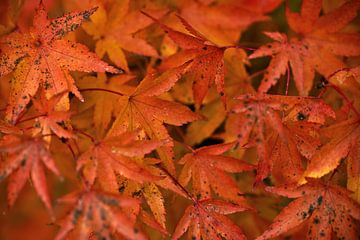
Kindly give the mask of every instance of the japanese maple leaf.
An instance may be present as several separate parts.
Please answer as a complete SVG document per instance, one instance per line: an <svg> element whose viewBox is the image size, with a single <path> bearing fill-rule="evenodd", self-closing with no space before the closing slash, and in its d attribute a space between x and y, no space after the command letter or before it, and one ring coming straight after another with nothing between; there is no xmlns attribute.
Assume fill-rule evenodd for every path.
<svg viewBox="0 0 360 240"><path fill-rule="evenodd" d="M109 78L108 79L104 73L99 73L97 77L91 76L87 76L76 81L77 85L81 90L86 101L78 106L80 112L93 108L93 121L96 132L96 135L100 138L102 138L108 129L111 121L113 117L116 117L116 114L120 107L118 103L118 95L113 94L102 91L95 91L100 89L104 89L121 93L129 93L133 91L133 87L126 84L124 84L133 78L135 76L125 74L119 75Z"/></svg>
<svg viewBox="0 0 360 240"><path fill-rule="evenodd" d="M47 13L41 3L34 16L33 25L29 32L23 33L16 31L0 39L0 76L4 76L15 69L11 86L11 91L8 106L6 112L7 120L14 122L35 94L41 84L48 98L59 93L69 91L73 92L80 100L84 100L74 84L75 83L68 71L79 71L90 72L95 71L102 72L106 71L114 73L120 72L99 59L96 54L92 53L83 45L62 39L67 33L75 30L83 21L88 19L97 9L94 8L80 12L70 13L62 17L51 20L47 19Z"/></svg>
<svg viewBox="0 0 360 240"><path fill-rule="evenodd" d="M66 216L65 221L61 224L62 226L55 238L57 240L63 239L78 225L80 232L76 239L84 240L89 238L90 232L94 233L98 237L104 239L112 239L113 234L116 232L121 234L127 239L147 239L145 235L134 226L134 221L133 216L130 216L123 210L127 208L136 209L138 214L140 201L136 199L93 190L70 193L59 200L59 202L69 203L74 205L73 210Z"/></svg>
<svg viewBox="0 0 360 240"><path fill-rule="evenodd" d="M140 197L144 198L152 213L155 221L162 229L166 229L166 215L165 200L163 195L159 187L170 190L186 198L189 198L184 191L174 182L174 178L172 178L166 170L158 167L154 164L158 164L162 161L158 159L147 158L139 159L138 162L140 164L149 172L153 175L158 177L159 179L153 182L141 183L125 178L118 178L119 186L119 192L126 194L130 196L140 198ZM162 230L158 228L155 228L161 232Z"/></svg>
<svg viewBox="0 0 360 240"><path fill-rule="evenodd" d="M231 200L236 203L240 204L244 204L245 200L235 181L225 173L228 172L233 173L252 170L254 166L235 158L220 155L234 147L234 143L228 143L226 144L218 144L200 148L191 153L186 154L179 162L179 163L184 165L179 177L179 183L184 186L188 185L192 178L192 191L198 199L207 199L211 197L211 189L217 194L223 198Z"/></svg>
<svg viewBox="0 0 360 240"><path fill-rule="evenodd" d="M214 42L219 44L223 44L227 45L236 43L238 40L241 33L249 26L255 22L267 20L269 19L264 13L269 12L276 8L281 2L281 0L261 1L263 0L235 0L223 2L213 1L181 1L181 14L189 23Z"/></svg>
<svg viewBox="0 0 360 240"><path fill-rule="evenodd" d="M267 163L272 174L278 184L297 184L304 172L302 156L306 157L308 159L312 157L320 146L321 145L320 138L319 129L321 125L317 123L308 122L301 118L303 120L293 121L283 121L283 136L281 137L278 132L274 132L267 140L267 144L269 145L269 162Z"/></svg>
<svg viewBox="0 0 360 240"><path fill-rule="evenodd" d="M286 35L278 32L265 32L266 35L276 41L272 43L262 46L249 56L249 60L250 59L267 56L273 56L267 68L261 83L258 89L259 92L266 93L271 87L277 83L281 76L287 72L285 71L290 71L289 66L290 65L294 78L295 84L301 96L302 95L307 95L312 86L312 82L305 82L303 73L304 71L304 58L306 50L306 46L303 45L303 43L295 39L292 39L289 41Z"/></svg>
<svg viewBox="0 0 360 240"><path fill-rule="evenodd" d="M163 123L179 126L195 120L200 119L200 116L188 109L187 107L175 102L160 99L159 95L169 90L176 82L189 65L186 64L179 67L171 69L159 75L154 72L149 72L132 93L119 98L119 103L122 107L118 114L118 116L110 130L110 136L112 131L127 130L133 130L140 127L150 139L158 141L165 141L163 145L158 148L157 152L168 170L173 174L175 171L173 160L173 142L166 129Z"/></svg>
<svg viewBox="0 0 360 240"><path fill-rule="evenodd" d="M360 134L360 122L358 118L351 118L336 124L332 125L325 130L330 137L330 141L321 147L312 157L309 161L307 168L304 174L305 177L314 177L318 178L323 176L333 170L337 168L343 158L345 158L350 152L350 156L348 164L350 168L348 174L349 180L353 186L352 188L359 196L359 176L358 157L356 154L360 145L359 146Z"/></svg>
<svg viewBox="0 0 360 240"><path fill-rule="evenodd" d="M246 145L250 146L255 145L256 147L259 160L256 181L258 183L268 175L270 169L269 156L270 149L266 142L268 130L272 129L277 132L282 141L287 142L286 135L282 121L279 115L279 111L282 111L286 113L288 120L299 115L299 114L310 122L313 122L323 124L325 120L325 117L335 117L335 114L329 105L325 104L321 99L316 98L273 95L266 95L262 94L252 95L240 95L238 98L240 100L239 104L234 105L232 112L239 113L237 124L232 127L236 129L231 132L237 132L238 141L241 147Z"/></svg>
<svg viewBox="0 0 360 240"><path fill-rule="evenodd" d="M98 180L103 189L107 190L110 192L117 192L118 188L115 172L125 177L141 183L145 181L152 181L159 180L159 177L155 176L148 172L145 168L138 164L131 158L137 156L142 156L152 151L160 145L161 145L161 141L147 140L137 140L138 131L128 132L107 137L100 141L95 142L88 150L81 155L77 161L77 170L81 169L84 176L84 179L89 186L93 185L96 179Z"/></svg>
<svg viewBox="0 0 360 240"><path fill-rule="evenodd" d="M167 69L179 66L191 60L192 60L187 72L188 72L193 80L193 93L195 104L199 107L206 95L210 86L215 83L217 91L218 91L225 106L226 104L226 98L224 90L224 77L225 73L224 68L224 62L223 57L226 47L219 47L212 43L198 32L182 18L178 16L184 26L192 35L185 34L170 28L148 14L144 12L143 13L159 24L173 41L180 46L184 50L169 57L163 61L160 67L162 69Z"/></svg>
<svg viewBox="0 0 360 240"><path fill-rule="evenodd" d="M106 8L106 6L101 6L95 14L90 18L91 22L83 25L84 30L96 40L97 40L95 50L102 59L106 53L114 64L127 72L129 71L127 61L123 50L135 53L141 55L156 57L158 56L157 51L143 39L136 36L136 33L150 25L152 21L138 11L130 11L130 0L125 0L123 1L115 1ZM166 13L166 9L158 10L146 9L155 16L160 17Z"/></svg>
<svg viewBox="0 0 360 240"><path fill-rule="evenodd" d="M48 144L41 138L33 137L25 135L5 135L0 141L0 151L9 154L0 167L0 180L2 180L9 176L8 187L8 202L11 207L16 200L27 179L30 177L33 185L36 191L50 213L51 217L53 217L51 202L48 192L45 173L44 166L50 170L55 174L59 176L60 174L48 149Z"/></svg>
<svg viewBox="0 0 360 240"><path fill-rule="evenodd" d="M23 133L23 131L19 128L6 122L7 121L0 120L0 132L6 134L14 134L19 135Z"/></svg>
<svg viewBox="0 0 360 240"><path fill-rule="evenodd" d="M349 197L349 191L338 186L312 179L307 184L297 188L285 187L281 188L271 187L267 187L266 190L287 197L296 199L283 209L266 231L262 235L257 238L257 240L272 238L283 234L305 222L308 222L308 228L307 239L318 239L319 235L323 239L331 239L332 233L334 233L341 239L357 239L356 230L356 223L353 219L360 220L360 205Z"/></svg>
<svg viewBox="0 0 360 240"><path fill-rule="evenodd" d="M41 115L36 120L35 127L33 133L36 134L41 132L44 135L50 134L52 130L58 137L63 138L71 138L75 136L69 131L63 128L59 123L63 123L71 118L71 112L67 111L57 111L56 106L62 98L67 96L63 93L57 94L52 97L48 100L43 92L42 93L39 99L33 99L32 102L37 112Z"/></svg>
<svg viewBox="0 0 360 240"><path fill-rule="evenodd" d="M228 218L223 215L226 215L246 210L249 208L218 200L208 199L199 201L190 206L186 209L184 214L177 224L175 231L172 237L173 240L179 239L188 229L189 239L202 239L206 240L219 239L235 240L236 239L247 239L240 228Z"/></svg>
<svg viewBox="0 0 360 240"><path fill-rule="evenodd" d="M292 29L301 36L300 41L293 37L289 42L285 36L279 33L265 33L270 37L278 42L272 43L257 50L249 57L252 58L267 56L273 56L269 66L261 84L260 91L264 92L277 82L278 78L286 71L288 61L292 69L295 82L298 90L301 95L307 95L312 87L315 71L326 77L330 76L335 70L347 67L337 56L356 56L360 55L360 48L358 43L360 40L360 36L355 33L345 33L339 32L351 21L357 16L357 12L360 7L359 1L355 0L346 2L337 9L322 16L319 16L322 6L322 0L303 0L300 13L293 13L286 7L286 12L287 20L290 27ZM327 58L327 61L322 60Z"/></svg>

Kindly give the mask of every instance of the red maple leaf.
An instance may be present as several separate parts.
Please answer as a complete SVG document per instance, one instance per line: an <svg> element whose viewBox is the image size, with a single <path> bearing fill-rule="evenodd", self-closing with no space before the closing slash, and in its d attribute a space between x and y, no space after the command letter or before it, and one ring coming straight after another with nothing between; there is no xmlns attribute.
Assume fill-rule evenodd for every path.
<svg viewBox="0 0 360 240"><path fill-rule="evenodd" d="M308 222L308 230L307 239L317 239L319 236L323 239L331 239L333 231L340 239L356 239L356 226L354 219L360 220L360 205L349 197L349 191L338 186L325 183L317 179L308 179L309 183L298 188L284 187L280 188L272 187L267 187L266 190L280 195L296 199L287 206L281 212L273 221L271 225L257 240L272 238L280 235L298 226L304 222Z"/></svg>
<svg viewBox="0 0 360 240"><path fill-rule="evenodd" d="M255 95L242 95L237 98L241 101L233 107L233 112L239 113L239 120L234 127L237 134L239 144L242 146L248 145L249 146L255 145L257 150L259 161L257 171L256 183L258 183L266 177L270 170L269 154L270 149L267 143L267 137L268 129L273 129L279 136L283 142L287 142L287 134L279 114L280 111L284 112L288 119L291 119L300 115L307 119L307 121L323 124L325 121L325 117L335 117L335 114L329 105L325 104L322 100L318 98L289 96L271 95L259 94Z"/></svg>
<svg viewBox="0 0 360 240"><path fill-rule="evenodd" d="M50 134L52 130L58 137L63 138L71 138L75 136L69 131L63 128L59 123L64 123L64 121L69 120L72 112L66 111L59 111L55 108L58 103L62 98L67 96L63 93L57 94L49 99L48 100L43 92L38 100L34 98L32 102L37 112L42 116L37 117L37 121L34 125L35 126L33 133L36 134L41 132L44 135Z"/></svg>
<svg viewBox="0 0 360 240"><path fill-rule="evenodd" d="M64 239L78 224L80 228L79 236L76 239L84 240L89 238L90 232L103 239L110 239L116 231L129 239L140 240L148 238L134 226L135 218L139 211L139 201L135 199L123 196L92 190L88 191L82 191L70 193L59 200L59 202L70 203L75 205L73 210L66 216L65 221L61 224L62 226L55 239L58 240ZM133 209L138 210L133 213L135 216L126 213L123 209L127 207Z"/></svg>
<svg viewBox="0 0 360 240"><path fill-rule="evenodd" d="M202 239L206 240L219 239L226 239L230 240L241 239L246 239L246 238L241 229L229 219L222 215L225 215L246 210L249 208L218 200L206 199L195 203L187 208L182 218L179 220L172 238L174 240L179 239L189 228L189 239Z"/></svg>
<svg viewBox="0 0 360 240"><path fill-rule="evenodd" d="M226 47L218 47L203 36L190 25L186 20L179 16L178 16L184 26L192 35L185 34L175 30L163 24L153 17L144 12L143 13L159 24L173 41L185 50L175 54L164 60L160 67L162 69L167 69L177 67L192 60L187 70L190 73L193 80L193 93L195 102L198 108L206 95L211 84L215 83L217 91L218 91L225 106L226 104L226 99L224 87L224 77L225 73L224 68L224 62L223 57Z"/></svg>
<svg viewBox="0 0 360 240"><path fill-rule="evenodd" d="M228 143L226 144L220 144L203 147L198 149L191 153L186 154L179 162L179 163L184 165L179 177L179 183L185 187L190 181L192 178L192 184L193 192L198 199L208 199L211 195L211 189L217 194L222 197L233 201L239 204L245 204L245 200L235 181L229 176L225 172L235 173L236 172L248 171L254 169L254 166L240 160L227 156L220 156L233 147L234 143Z"/></svg>
<svg viewBox="0 0 360 240"><path fill-rule="evenodd" d="M5 135L0 142L0 151L8 153L6 160L1 164L0 171L0 180L1 180L9 176L8 189L8 202L11 207L17 198L27 179L30 177L37 193L47 208L52 218L53 215L51 203L46 183L46 178L44 170L44 166L50 170L55 174L59 176L60 174L48 149L48 144L41 138L33 137L25 135Z"/></svg>
<svg viewBox="0 0 360 240"><path fill-rule="evenodd" d="M287 21L290 27L299 35L299 39L293 38L288 41L285 35L278 33L266 33L268 36L277 41L262 47L253 53L249 58L255 58L265 56L273 56L259 89L262 93L268 91L270 87L276 83L280 77L288 68L288 62L290 63L297 89L301 95L307 95L312 88L315 71L326 77L328 77L337 70L347 67L337 56L360 56L360 50L359 44L360 36L355 33L347 33L339 32L351 21L357 16L357 12L360 7L360 2L357 0L348 1L336 9L324 15L319 16L322 8L322 0L303 0L300 13L293 13L287 6L286 11ZM342 44L346 41L346 45Z"/></svg>

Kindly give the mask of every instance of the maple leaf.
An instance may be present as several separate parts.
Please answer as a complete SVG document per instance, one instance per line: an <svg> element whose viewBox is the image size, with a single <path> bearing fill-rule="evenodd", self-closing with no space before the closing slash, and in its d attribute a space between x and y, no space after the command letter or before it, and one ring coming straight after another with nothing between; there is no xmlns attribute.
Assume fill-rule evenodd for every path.
<svg viewBox="0 0 360 240"><path fill-rule="evenodd" d="M162 228L154 228L163 233L162 229L166 229L166 211L164 201L164 197L159 188L159 187L170 190L177 194L186 198L190 198L186 194L182 188L175 184L174 180L165 169L156 165L162 161L158 159L147 158L142 159L138 159L138 163L144 166L145 169L153 175L158 177L159 179L152 182L145 183L141 183L125 178L119 180L119 191L130 196L139 198L142 197L144 198L146 202L154 216L155 222Z"/></svg>
<svg viewBox="0 0 360 240"><path fill-rule="evenodd" d="M219 47L209 41L198 32L188 23L182 17L178 16L184 26L191 35L185 34L170 28L148 14L144 12L142 13L147 16L159 24L173 41L185 50L164 59L159 69L167 69L180 66L189 61L192 60L187 71L191 76L193 80L193 94L195 102L198 108L203 101L203 100L206 95L211 84L215 83L217 91L218 91L225 106L226 106L226 98L224 88L224 62L223 57L226 47Z"/></svg>
<svg viewBox="0 0 360 240"><path fill-rule="evenodd" d="M36 110L41 116L38 117L34 125L35 127L33 132L35 135L41 132L43 136L44 135L50 134L52 130L59 138L71 138L75 136L69 131L60 126L59 123L64 123L65 121L70 119L71 113L67 111L57 111L56 106L62 98L67 96L63 93L57 94L53 96L48 100L43 91L39 99L33 99L32 102Z"/></svg>
<svg viewBox="0 0 360 240"><path fill-rule="evenodd" d="M10 134L20 135L24 132L23 131L17 127L10 124L5 121L1 120L0 121L0 132L5 134L12 135Z"/></svg>
<svg viewBox="0 0 360 240"><path fill-rule="evenodd" d="M188 65L183 65L169 70L158 76L153 72L148 73L132 93L119 98L119 102L122 107L109 133L110 136L113 131L120 131L133 130L137 128L143 129L147 136L151 139L158 141L164 141L164 144L157 149L157 152L172 175L175 171L173 160L173 142L166 129L163 124L165 123L177 126L199 119L201 117L184 106L178 103L160 99L158 96L167 91L173 86L180 77L181 73L186 70Z"/></svg>
<svg viewBox="0 0 360 240"><path fill-rule="evenodd" d="M277 183L286 184L297 184L304 172L302 157L303 156L309 159L313 156L321 144L320 139L319 129L321 125L316 123L309 122L302 120L296 121L283 121L283 134L282 138L276 131L266 140L270 150L268 161L269 168Z"/></svg>
<svg viewBox="0 0 360 240"><path fill-rule="evenodd" d="M296 199L283 209L270 226L257 240L272 238L280 235L298 226L304 222L309 223L308 228L307 239L317 239L319 236L324 239L331 239L333 231L339 238L348 239L356 239L356 225L354 219L360 220L360 205L350 198L347 190L335 185L323 182L320 180L310 179L307 184L297 188L285 187L280 188L272 187L266 187L266 190L284 196Z"/></svg>
<svg viewBox="0 0 360 240"><path fill-rule="evenodd" d="M141 55L156 57L158 56L156 50L143 39L134 35L138 32L150 25L152 21L138 11L130 11L130 0L123 1L115 1L109 6L108 10L102 5L95 14L90 17L91 22L83 25L84 30L96 40L97 40L95 50L102 59L107 52L110 59L114 64L127 72L130 72L128 66L124 51L122 49ZM164 10L156 10L146 9L155 16L160 17L167 12Z"/></svg>
<svg viewBox="0 0 360 240"><path fill-rule="evenodd" d="M193 191L198 199L206 199L211 197L211 189L217 194L223 198L231 200L236 203L240 204L244 204L245 200L236 183L232 178L225 173L226 172L234 173L238 172L247 171L254 169L254 166L240 160L230 157L220 155L233 147L234 143L228 143L224 144L219 144L203 147L195 150L194 152L186 154L183 158L179 160L179 163L184 165L179 177L179 183L184 186L188 185L191 178ZM226 185L226 188L222 187Z"/></svg>
<svg viewBox="0 0 360 240"><path fill-rule="evenodd" d="M120 107L118 103L118 95L112 94L107 94L102 91L92 91L86 92L85 90L103 89L117 92L122 93L129 93L133 91L133 87L126 84L124 84L133 78L135 76L123 74L109 78L108 79L104 73L99 73L97 77L91 76L87 76L78 80L76 83L81 90L84 96L85 102L79 105L79 112L85 111L88 109L93 108L93 122L96 130L96 134L99 138L103 137L107 130L113 117L116 117L116 113L118 112Z"/></svg>
<svg viewBox="0 0 360 240"><path fill-rule="evenodd" d="M274 55L271 61L259 90L264 92L277 82L278 78L286 71L288 61L292 69L297 89L301 95L307 95L312 87L314 76L316 71L326 77L330 76L335 70L342 69L347 66L336 56L356 56L360 55L360 49L358 44L360 37L357 33L346 33L338 32L357 16L357 11L360 7L359 1L355 0L346 2L337 9L322 16L319 16L322 6L322 0L303 0L300 13L293 13L287 6L286 11L287 22L292 29L301 36L300 41L293 37L289 42L285 36L279 33L265 33L270 37L278 42L272 43L259 49L250 56L252 58ZM347 41L346 47L342 44ZM322 59L327 59L326 63Z"/></svg>
<svg viewBox="0 0 360 240"><path fill-rule="evenodd" d="M73 210L67 215L64 223L55 238L56 240L60 240L65 238L71 230L73 230L76 226L78 224L80 228L80 235L77 239L83 240L88 239L91 231L98 237L104 239L111 239L113 232L117 232L129 239L147 239L145 235L134 226L134 219L123 211L124 208L130 207L137 210L136 215L139 210L139 201L135 199L99 191L92 190L90 191L83 191L71 193L60 199L59 202L70 203L75 205Z"/></svg>
<svg viewBox="0 0 360 240"><path fill-rule="evenodd" d="M325 130L331 137L330 141L321 147L312 157L309 161L307 168L304 174L304 177L313 177L319 178L323 176L333 170L336 169L342 159L345 158L350 152L351 158L347 165L353 166L352 171L350 168L349 175L349 179L352 179L354 186L357 186L356 182L359 182L357 163L356 151L359 147L360 131L360 123L358 118L351 118L336 124L332 125ZM358 187L355 187L356 193L359 194L359 190Z"/></svg>
<svg viewBox="0 0 360 240"><path fill-rule="evenodd" d="M276 41L267 45L262 46L250 55L249 58L250 59L267 56L273 56L267 68L261 83L258 89L259 92L266 93L271 87L271 86L275 85L282 75L289 71L289 64L291 68L294 78L295 83L300 95L307 95L312 86L309 82L305 82L303 73L304 65L303 61L306 49L306 47L299 41L295 39L291 39L291 41L288 41L287 35L276 32L265 32L264 34Z"/></svg>
<svg viewBox="0 0 360 240"><path fill-rule="evenodd" d="M141 219L145 224L154 229L160 232L163 236L167 236L169 235L165 228L162 227L154 218L144 211L141 211L140 214Z"/></svg>
<svg viewBox="0 0 360 240"><path fill-rule="evenodd" d="M269 154L269 147L266 143L266 134L268 129L272 129L276 131L281 139L285 142L287 142L286 135L282 121L279 115L279 111L284 111L286 114L288 119L292 119L300 115L305 118L310 122L323 124L326 116L335 118L335 114L329 105L325 104L320 98L273 95L267 95L258 93L260 94L254 95L248 94L239 96L238 98L240 102L234 106L232 111L239 114L238 122L235 124L233 132L237 132L237 136L240 146L245 146L246 144L250 146L255 145L257 150L259 161L257 171L256 183L258 183L266 177L270 169Z"/></svg>
<svg viewBox="0 0 360 240"><path fill-rule="evenodd" d="M261 1L257 0L234 0L232 1L221 2L211 1L183 1L181 8L181 15L193 26L214 42L220 44L234 44L239 38L240 33L244 31L248 26L255 22L269 20L269 17L263 15L264 13L269 12L276 8L282 0Z"/></svg>
<svg viewBox="0 0 360 240"><path fill-rule="evenodd" d="M83 21L88 19L97 9L94 8L80 12L73 12L52 20L48 19L44 7L41 3L35 13L33 23L34 27L29 32L23 33L16 31L1 38L0 43L1 54L0 59L0 76L4 76L15 69L12 81L9 101L6 113L7 120L14 122L35 94L41 84L48 98L62 92L71 91L81 100L84 100L74 84L74 79L70 76L69 71L79 71L90 72L95 71L102 72L106 71L114 73L120 72L101 60L93 53L92 53L83 45L62 39L67 33L73 31L80 26Z"/></svg>
<svg viewBox="0 0 360 240"><path fill-rule="evenodd" d="M30 177L34 187L41 200L43 201L52 218L53 216L51 202L46 183L46 178L44 170L44 166L50 170L55 174L59 176L60 174L50 153L46 142L40 138L32 137L25 135L5 135L0 142L0 151L8 153L6 160L1 164L0 171L0 180L2 180L9 176L8 189L8 202L11 207L16 200L27 179Z"/></svg>
<svg viewBox="0 0 360 240"><path fill-rule="evenodd" d="M174 240L179 239L189 228L189 239L202 239L206 240L215 239L226 239L230 240L234 239L246 239L240 228L229 219L222 215L234 213L246 210L249 208L218 200L208 199L199 201L188 207L185 211L183 217L179 220L172 238Z"/></svg>
<svg viewBox="0 0 360 240"><path fill-rule="evenodd" d="M77 161L77 170L83 169L82 170L87 185L93 185L96 178L102 187L102 188L110 192L117 192L118 188L115 172L125 177L141 183L145 181L154 181L160 178L150 173L143 167L130 158L140 156L149 153L159 146L162 142L151 140L136 140L139 133L137 130L134 132L127 132L120 134L107 137L100 141L95 142L88 150L81 155Z"/></svg>

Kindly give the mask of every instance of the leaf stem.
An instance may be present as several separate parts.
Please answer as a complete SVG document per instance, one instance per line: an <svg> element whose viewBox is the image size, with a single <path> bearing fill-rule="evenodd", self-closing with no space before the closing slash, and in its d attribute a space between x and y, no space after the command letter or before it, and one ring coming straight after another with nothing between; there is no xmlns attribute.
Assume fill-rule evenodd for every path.
<svg viewBox="0 0 360 240"><path fill-rule="evenodd" d="M119 92L107 89L99 88L85 88L83 89L79 89L80 92L93 91L101 91L115 94L120 96L124 96L125 95Z"/></svg>
<svg viewBox="0 0 360 240"><path fill-rule="evenodd" d="M238 45L240 46L236 45L231 45L229 46L224 46L223 48L227 49L230 48L242 49L247 50L254 51L258 49L254 48Z"/></svg>
<svg viewBox="0 0 360 240"><path fill-rule="evenodd" d="M94 137L93 137L89 134L79 129L73 128L73 131L79 133L84 136L85 136L91 140L91 142L96 143L96 141Z"/></svg>
<svg viewBox="0 0 360 240"><path fill-rule="evenodd" d="M352 102L344 93L339 87L331 83L328 83L327 85L335 90L345 101L349 106L352 111L353 109L353 111L360 119L360 114L354 106Z"/></svg>
<svg viewBox="0 0 360 240"><path fill-rule="evenodd" d="M189 199L195 203L199 203L198 202L185 188L185 187L180 184L176 178L169 173L167 169L166 169L162 166L161 165L157 165L159 169L163 171L173 182L176 185L187 195Z"/></svg>
<svg viewBox="0 0 360 240"><path fill-rule="evenodd" d="M285 93L287 97L288 95L289 86L290 80L290 71L289 64L287 64L287 79L286 86L286 90Z"/></svg>
<svg viewBox="0 0 360 240"><path fill-rule="evenodd" d="M46 114L40 114L42 115L38 115L30 117L26 119L20 119L14 124L16 125L20 123L22 123L28 121L33 120L37 118L46 116Z"/></svg>

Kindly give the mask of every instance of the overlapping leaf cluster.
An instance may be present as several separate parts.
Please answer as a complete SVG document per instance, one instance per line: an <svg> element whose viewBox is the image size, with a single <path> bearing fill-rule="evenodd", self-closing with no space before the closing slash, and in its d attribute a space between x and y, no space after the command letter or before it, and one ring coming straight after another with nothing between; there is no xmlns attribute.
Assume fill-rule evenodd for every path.
<svg viewBox="0 0 360 240"><path fill-rule="evenodd" d="M0 45L0 90L1 104L0 175L1 187L6 187L7 204L11 207L0 219L0 224L9 228L0 228L0 239L24 239L27 231L41 231L45 239L178 239L265 239L290 235L310 239L357 239L359 235L360 204L360 70L358 58L360 54L359 18L360 1L303 0L297 5L290 1L272 0L148 1L144 0L30 1L20 4L8 0L1 6ZM23 231L12 233L13 223L21 213L34 220L22 222ZM276 14L282 15L288 27L286 32L276 31ZM51 218L45 216L37 198L27 191L26 182L34 188ZM256 69L264 56L271 60L262 64L263 70ZM51 229L44 224L39 226L38 222L51 221ZM248 43L249 33L259 36ZM47 168L57 177L46 176ZM263 28L264 38L255 26ZM59 18L59 11L67 12Z"/></svg>

